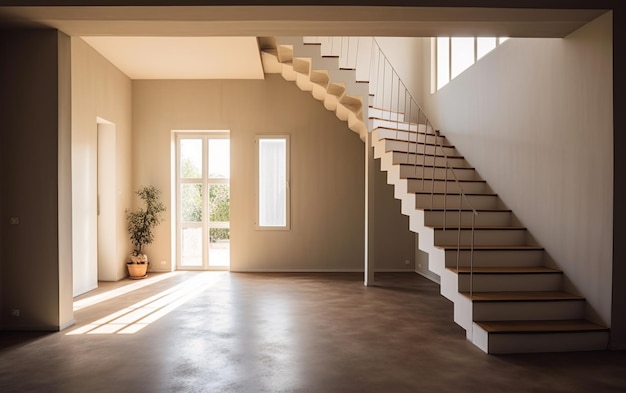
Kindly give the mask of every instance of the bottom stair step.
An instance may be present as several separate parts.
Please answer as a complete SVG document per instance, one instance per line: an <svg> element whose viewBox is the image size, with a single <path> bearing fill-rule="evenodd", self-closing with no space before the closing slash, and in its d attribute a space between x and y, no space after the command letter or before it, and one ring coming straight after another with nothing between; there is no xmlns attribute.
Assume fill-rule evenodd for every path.
<svg viewBox="0 0 626 393"><path fill-rule="evenodd" d="M515 321L526 320L530 321L537 320L567 320L580 319L584 314L585 301L583 297L561 291L506 291L502 292L473 292L473 296L466 292L459 293L472 301L472 313L474 321Z"/></svg>
<svg viewBox="0 0 626 393"><path fill-rule="evenodd" d="M489 333L501 334L522 333L576 332L599 331L608 331L607 327L585 320L552 320L530 321L481 321L474 322Z"/></svg>
<svg viewBox="0 0 626 393"><path fill-rule="evenodd" d="M472 337L473 343L488 353L497 354L518 353L578 351L606 350L608 346L609 334L609 329L605 327L586 320L577 319L575 320L546 320L524 321L484 321L474 322Z"/></svg>

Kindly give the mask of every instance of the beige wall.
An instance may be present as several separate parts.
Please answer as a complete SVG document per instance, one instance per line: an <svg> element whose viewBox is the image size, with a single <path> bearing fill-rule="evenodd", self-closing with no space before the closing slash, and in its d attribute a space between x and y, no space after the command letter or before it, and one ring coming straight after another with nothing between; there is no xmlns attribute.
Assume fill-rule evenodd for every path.
<svg viewBox="0 0 626 393"><path fill-rule="evenodd" d="M268 75L265 81L133 81L134 187L145 184L154 184L163 191L168 212L172 212L171 184L172 130L191 130L230 129L231 135L231 270L237 271L363 271L364 217L364 146L360 139L310 95L299 90L294 84L274 75ZM291 147L291 231L264 231L255 229L254 141L257 134L289 134ZM413 269L413 236L408 230L408 222L399 213L399 203L392 199L380 203L382 210L389 210L392 217L380 229L378 269ZM174 221L168 214L168 220L158 228L155 243L146 249L153 261L168 261L168 269L173 259L169 238ZM392 242L400 249L382 257ZM380 192L390 192L383 181ZM154 269L162 269L160 264L152 264ZM393 228L385 227L392 222Z"/></svg>
<svg viewBox="0 0 626 393"><path fill-rule="evenodd" d="M116 167L117 182L108 186L116 188L116 212L117 244L114 253L117 257L115 261L99 262L113 265L100 268L100 280L118 280L126 276L125 262L130 249L129 241L127 237L124 210L130 206L132 197L130 160L132 115L131 106L132 87L131 80L122 73L80 38L72 37L72 149L73 213L74 295L81 294L97 287L98 274L97 213L97 166L98 160L97 117L101 118L115 124L116 142L115 162L106 163Z"/></svg>
<svg viewBox="0 0 626 393"><path fill-rule="evenodd" d="M2 273L0 326L4 329L45 330L58 330L72 323L71 294L64 289L71 269L71 247L68 204L70 183L67 176L69 172L69 80L66 68L69 64L69 38L55 30L4 31L0 39L3 53L0 69L0 100L3 104L0 111L3 127L0 149L2 180L2 204L0 208L3 229L0 250L0 260ZM9 217L19 217L19 225L9 225ZM19 316L11 316L11 309L19 310Z"/></svg>
<svg viewBox="0 0 626 393"><path fill-rule="evenodd" d="M423 91L422 72L421 67L424 58L428 58L428 54L423 51L423 39L418 37L376 37L376 41L387 59L391 64L405 86L418 104L421 104ZM394 93L397 94L397 86L394 86Z"/></svg>
<svg viewBox="0 0 626 393"><path fill-rule="evenodd" d="M609 324L611 317L613 182L612 24L609 13L563 39L511 39L467 70L434 95L427 95L427 110L434 122L478 170L546 250L552 263L565 271L568 288L585 296L588 301L590 317ZM429 75L427 71L423 76L426 87Z"/></svg>

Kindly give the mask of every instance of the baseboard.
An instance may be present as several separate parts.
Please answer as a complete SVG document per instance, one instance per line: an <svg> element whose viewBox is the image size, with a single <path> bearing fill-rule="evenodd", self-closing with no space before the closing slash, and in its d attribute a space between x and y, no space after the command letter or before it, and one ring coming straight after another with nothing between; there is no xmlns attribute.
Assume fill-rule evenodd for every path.
<svg viewBox="0 0 626 393"><path fill-rule="evenodd" d="M59 327L59 331L65 330L71 326L75 325L76 322L75 319L72 319L63 324Z"/></svg>
<svg viewBox="0 0 626 393"><path fill-rule="evenodd" d="M621 351L626 350L626 342L610 341L609 344L608 349L614 351Z"/></svg>
<svg viewBox="0 0 626 393"><path fill-rule="evenodd" d="M408 268L404 269L385 269L375 270L375 273L415 273L416 271L412 269Z"/></svg>
<svg viewBox="0 0 626 393"><path fill-rule="evenodd" d="M364 270L360 269L231 269L230 272L237 273L364 273Z"/></svg>
<svg viewBox="0 0 626 393"><path fill-rule="evenodd" d="M433 273L432 275L426 274L420 271L416 270L414 270L414 272L429 280L438 284L440 284L440 277L437 275Z"/></svg>
<svg viewBox="0 0 626 393"><path fill-rule="evenodd" d="M364 269L231 269L228 271L235 273L364 273ZM415 273L422 274L412 269L408 268L406 269L385 269L375 270L375 273ZM149 270L148 273L167 273L173 271L168 269L169 270ZM201 272L205 270L197 270Z"/></svg>

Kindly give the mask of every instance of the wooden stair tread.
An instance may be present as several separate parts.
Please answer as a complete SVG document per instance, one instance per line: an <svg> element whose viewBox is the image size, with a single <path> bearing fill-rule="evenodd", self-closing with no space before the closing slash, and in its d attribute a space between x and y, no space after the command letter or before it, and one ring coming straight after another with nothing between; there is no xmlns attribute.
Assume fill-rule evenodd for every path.
<svg viewBox="0 0 626 393"><path fill-rule="evenodd" d="M399 139L387 137L383 137L385 138L380 138L380 140L387 140L396 142L400 142L410 144L424 145L431 146L435 146L441 148L442 146L441 144L435 144L428 142L425 143L423 142L408 141L403 139ZM397 129L386 127L377 127L374 129L385 129L395 131ZM434 134L425 133L416 131L412 131L410 132L426 135L434 136ZM456 146L447 144L442 147L449 149L454 149ZM397 131L406 132L408 130L402 130L398 129ZM422 154L419 151L418 154Z"/></svg>
<svg viewBox="0 0 626 393"><path fill-rule="evenodd" d="M446 193L440 192L433 192L435 193L424 191L416 191L415 194L426 195L451 195L453 196L462 195L458 192L456 192L450 191ZM497 194L493 193L472 193L464 192L463 194L467 196L497 196ZM453 210L457 211L459 210L453 209L447 209L449 210Z"/></svg>
<svg viewBox="0 0 626 393"><path fill-rule="evenodd" d="M369 105L369 108L392 113L396 113L399 114L404 115L404 112L391 111L391 110L374 106L373 105Z"/></svg>
<svg viewBox="0 0 626 393"><path fill-rule="evenodd" d="M563 274L561 270L550 268L543 266L495 266L491 267L475 267L472 269L469 267L449 267L446 269L458 274L469 274L473 269L473 274Z"/></svg>
<svg viewBox="0 0 626 393"><path fill-rule="evenodd" d="M539 246L523 245L505 246L507 245L476 245L472 248L476 251L518 251L531 250L542 251L545 249ZM457 250L458 247L455 244L454 246L450 245L448 246L442 245L435 247L442 249L446 249ZM465 251L469 251L471 246L467 245L461 245L459 250Z"/></svg>
<svg viewBox="0 0 626 393"><path fill-rule="evenodd" d="M479 213L483 212L487 213L492 212L497 212L495 213L501 212L510 213L513 211L509 209L475 209L475 211ZM452 209L434 208L430 208L426 209L422 209L426 212L457 212L458 214L459 209ZM463 212L471 212L474 210L470 209L464 208L460 210Z"/></svg>
<svg viewBox="0 0 626 393"><path fill-rule="evenodd" d="M562 291L505 291L503 292L474 292L472 298L472 302L500 302L523 301L556 301L579 300L584 300L583 297ZM470 298L469 292L459 292L463 295Z"/></svg>
<svg viewBox="0 0 626 393"><path fill-rule="evenodd" d="M608 331L607 327L585 320L527 320L523 321L476 321L475 323L489 333L502 334L525 333L548 333L571 332L581 332Z"/></svg>
<svg viewBox="0 0 626 393"><path fill-rule="evenodd" d="M476 226L473 228L470 226L465 225L460 227L461 231L462 230L506 230L527 230L527 227L515 226ZM446 226L444 230L457 230L460 228L457 226L454 225L450 226ZM445 227L441 226L430 227L436 231L437 230L443 231ZM452 210L452 212L457 212L456 210Z"/></svg>
<svg viewBox="0 0 626 393"><path fill-rule="evenodd" d="M379 120L386 121L394 123L406 125L407 124L414 125L418 125L418 123L404 121L400 121L395 119L387 119L375 116L369 116L369 119L374 120ZM377 127L380 128L387 128L385 127ZM394 130L396 129L392 128L390 128ZM400 130L403 131L407 131L405 130ZM424 125L422 124L422 126L426 126Z"/></svg>
<svg viewBox="0 0 626 393"><path fill-rule="evenodd" d="M463 183L486 183L486 180L478 179L455 179L451 177L447 179L447 182L448 181L452 183L456 182ZM407 176L403 176L400 178L408 180L426 180L431 181L429 180L442 181L446 181L446 180L445 178L434 178L436 179L425 177L426 178L422 178Z"/></svg>
<svg viewBox="0 0 626 393"><path fill-rule="evenodd" d="M398 165L402 167L412 167L416 168L421 169L422 167L427 169L432 168L439 169L443 169L447 168L457 170L468 170L473 171L476 169L473 167L463 167L455 166L449 167L451 166L433 165L420 165L404 163L398 163L400 164L395 164L393 165Z"/></svg>
<svg viewBox="0 0 626 393"><path fill-rule="evenodd" d="M407 155L413 156L420 155L418 156L439 157L444 158L444 156L437 154L428 153L424 154L420 152L408 152L397 150L389 149L391 150L386 150L386 152L390 152ZM449 159L464 159L464 156L458 155L447 154L446 157Z"/></svg>
<svg viewBox="0 0 626 393"><path fill-rule="evenodd" d="M374 130L386 130L394 132L396 131L401 132L409 132L413 134L423 135L432 137L436 137L434 134L421 131L417 130L411 130L411 131L389 127L382 126L374 127ZM404 142L408 142L415 143L415 141L408 141L404 139L400 139L389 137L381 138L379 140L386 140ZM446 138L442 135L436 135L440 138ZM444 147L454 147L451 145L444 145Z"/></svg>

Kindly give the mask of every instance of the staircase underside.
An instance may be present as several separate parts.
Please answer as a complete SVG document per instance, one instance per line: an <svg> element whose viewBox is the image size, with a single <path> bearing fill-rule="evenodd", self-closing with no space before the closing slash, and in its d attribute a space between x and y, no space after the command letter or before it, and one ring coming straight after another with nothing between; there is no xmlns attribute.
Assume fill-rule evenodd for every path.
<svg viewBox="0 0 626 393"><path fill-rule="evenodd" d="M356 81L355 69L340 69L337 57L321 57L319 44L309 42L306 46L301 38L264 38L260 40L265 73L278 73L318 100L364 140L371 136L375 157L381 161L381 169L387 173L387 181L394 186L394 196L402 202L402 213L409 216L411 230L419 234L419 248L428 254L429 269L440 277L441 294L454 302L454 321L465 329L467 338L487 353L502 353L571 351L607 349L609 329L585 319L585 298L563 291L563 271L545 265L545 250L534 242L527 229L519 225L514 214L448 140L423 122L410 118L400 110L377 108L369 102L376 94L365 81Z"/></svg>

